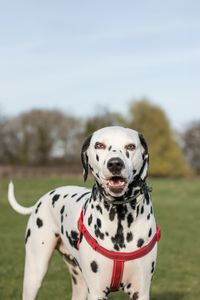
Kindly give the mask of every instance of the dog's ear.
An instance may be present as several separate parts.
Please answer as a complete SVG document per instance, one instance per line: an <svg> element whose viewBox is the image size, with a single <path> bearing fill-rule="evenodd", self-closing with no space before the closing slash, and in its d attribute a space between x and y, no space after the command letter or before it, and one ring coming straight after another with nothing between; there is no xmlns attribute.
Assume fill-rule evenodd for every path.
<svg viewBox="0 0 200 300"><path fill-rule="evenodd" d="M147 143L144 137L141 133L139 133L139 137L141 145L142 145L143 151L143 163L142 167L140 171L140 176L142 180L145 180L147 178L148 174L149 158L148 148Z"/></svg>
<svg viewBox="0 0 200 300"><path fill-rule="evenodd" d="M85 182L87 180L89 167L88 160L87 150L90 144L90 143L92 136L91 134L84 142L82 146L81 153L81 158L83 169L83 176Z"/></svg>
<svg viewBox="0 0 200 300"><path fill-rule="evenodd" d="M139 133L139 138L142 146L144 150L144 154L143 152L144 155L148 155L148 148L147 143L143 135L144 134Z"/></svg>

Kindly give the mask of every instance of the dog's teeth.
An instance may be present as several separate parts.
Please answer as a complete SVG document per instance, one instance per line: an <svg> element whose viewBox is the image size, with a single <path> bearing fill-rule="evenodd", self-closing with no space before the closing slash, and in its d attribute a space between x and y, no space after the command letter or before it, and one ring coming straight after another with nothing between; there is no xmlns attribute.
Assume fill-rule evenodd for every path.
<svg viewBox="0 0 200 300"><path fill-rule="evenodd" d="M110 187L111 186L121 186L125 185L125 181L122 179L114 179L116 180L112 179L111 180L110 179L108 183Z"/></svg>

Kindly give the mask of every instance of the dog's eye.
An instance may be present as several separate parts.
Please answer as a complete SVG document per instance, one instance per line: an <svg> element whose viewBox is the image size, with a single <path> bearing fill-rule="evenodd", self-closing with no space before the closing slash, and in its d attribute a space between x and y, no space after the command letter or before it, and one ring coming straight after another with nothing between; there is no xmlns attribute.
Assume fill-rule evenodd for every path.
<svg viewBox="0 0 200 300"><path fill-rule="evenodd" d="M136 146L133 144L129 144L125 146L125 149L128 150L132 151L135 150Z"/></svg>
<svg viewBox="0 0 200 300"><path fill-rule="evenodd" d="M95 145L95 149L105 149L106 148L105 144L98 142L96 142Z"/></svg>

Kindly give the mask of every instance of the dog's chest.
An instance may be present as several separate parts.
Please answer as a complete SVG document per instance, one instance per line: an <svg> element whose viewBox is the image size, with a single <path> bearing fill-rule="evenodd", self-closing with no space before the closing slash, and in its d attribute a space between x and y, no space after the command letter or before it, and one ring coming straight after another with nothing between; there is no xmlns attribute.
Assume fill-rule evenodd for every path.
<svg viewBox="0 0 200 300"><path fill-rule="evenodd" d="M156 229L152 206L150 202L147 204L144 198L139 204L134 206L130 204L122 205L110 205L105 202L103 203L94 202L89 204L85 212L84 223L91 235L103 246L110 250L117 251L131 251L141 247L152 237Z"/></svg>

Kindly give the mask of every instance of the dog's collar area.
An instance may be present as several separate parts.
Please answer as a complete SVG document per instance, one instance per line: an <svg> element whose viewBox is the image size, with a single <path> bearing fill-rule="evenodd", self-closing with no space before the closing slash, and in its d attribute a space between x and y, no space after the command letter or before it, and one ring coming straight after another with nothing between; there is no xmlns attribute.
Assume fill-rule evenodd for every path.
<svg viewBox="0 0 200 300"><path fill-rule="evenodd" d="M116 197L110 196L106 194L105 193L104 189L100 186L98 182L96 182L93 188L93 191L98 192L94 190L97 189L98 189L104 200L110 204L115 205L123 205L128 203L135 202L137 205L137 199L140 195L144 195L148 197L148 195L152 190L152 188L148 186L146 182L140 178L136 178L129 186L129 190L127 194L126 192L125 195L120 197Z"/></svg>
<svg viewBox="0 0 200 300"><path fill-rule="evenodd" d="M111 201L105 198L103 199L106 201L112 204L113 205L123 205L128 203L135 202L139 196L143 194L144 193L140 190L138 190L136 194L133 196L129 198L128 198L125 200L121 199L123 200L116 200L117 198L111 202Z"/></svg>
<svg viewBox="0 0 200 300"><path fill-rule="evenodd" d="M123 274L124 267L124 263L127 261L138 259L148 254L153 249L155 245L160 239L161 235L161 231L159 227L156 228L156 232L152 239L149 242L149 243L142 247L134 251L130 252L119 252L111 251L101 246L97 241L89 232L84 224L84 209L82 209L78 222L79 236L79 238L77 243L77 247L79 250L80 244L81 236L84 237L88 244L96 251L102 255L112 260L113 260L113 269L112 274L111 285L110 287L111 291L117 291L119 288Z"/></svg>

